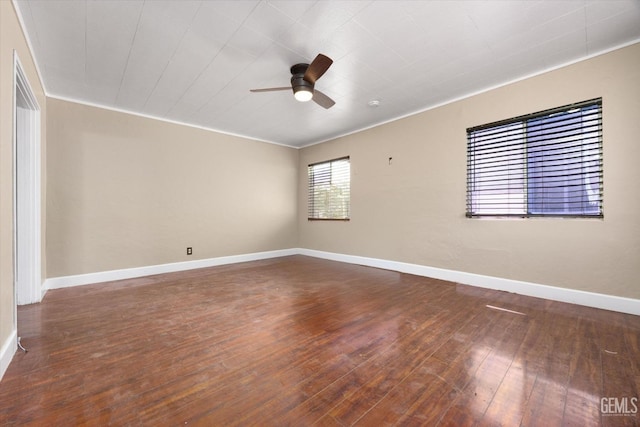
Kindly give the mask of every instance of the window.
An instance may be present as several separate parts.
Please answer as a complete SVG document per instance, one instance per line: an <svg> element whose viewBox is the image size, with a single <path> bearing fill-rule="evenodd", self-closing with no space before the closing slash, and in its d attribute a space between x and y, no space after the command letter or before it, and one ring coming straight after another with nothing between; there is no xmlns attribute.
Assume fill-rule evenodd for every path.
<svg viewBox="0 0 640 427"><path fill-rule="evenodd" d="M329 161L308 165L308 220L349 220L350 214L350 161L349 157L345 157Z"/></svg>
<svg viewBox="0 0 640 427"><path fill-rule="evenodd" d="M533 217L537 216L570 217L602 217L603 183L602 150L602 103L600 98L512 119L467 129L468 148L467 169L467 217L504 216Z"/></svg>

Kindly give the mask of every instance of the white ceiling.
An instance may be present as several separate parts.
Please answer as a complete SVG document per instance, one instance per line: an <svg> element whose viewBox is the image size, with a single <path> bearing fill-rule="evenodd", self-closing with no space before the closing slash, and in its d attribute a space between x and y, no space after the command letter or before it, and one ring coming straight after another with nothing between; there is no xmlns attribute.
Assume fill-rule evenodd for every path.
<svg viewBox="0 0 640 427"><path fill-rule="evenodd" d="M451 1L201 0L130 0L126 1L64 0L15 0L48 95L164 119L271 142L299 147L344 135L618 47L640 40L640 0ZM332 58L335 62L315 86L337 102L329 111L312 102L298 103L289 91L250 94L249 89L289 85L289 66L301 62L309 62L320 52ZM379 107L369 107L370 100L379 100Z"/></svg>

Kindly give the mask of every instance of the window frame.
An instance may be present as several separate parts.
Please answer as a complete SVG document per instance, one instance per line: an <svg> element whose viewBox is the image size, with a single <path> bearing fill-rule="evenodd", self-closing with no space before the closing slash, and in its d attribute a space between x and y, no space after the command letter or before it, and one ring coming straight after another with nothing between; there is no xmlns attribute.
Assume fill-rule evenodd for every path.
<svg viewBox="0 0 640 427"><path fill-rule="evenodd" d="M351 167L350 156L344 156L335 158L328 160L308 164L307 171L307 175L308 184L307 189L308 193L307 202L307 221L350 221L351 213L351 208L350 204L351 198L351 193L350 189L351 185ZM315 204L316 200L314 196L313 188L315 187L310 174L311 168L325 164L331 167L332 163L344 161L348 161L349 167L349 196L347 208L347 215L343 217L327 218L312 216L312 213L316 213ZM333 177L333 172L331 172L331 180Z"/></svg>
<svg viewBox="0 0 640 427"><path fill-rule="evenodd" d="M604 215L603 203L604 199L603 181L604 177L603 156L603 116L602 97L584 101L473 127L467 129L467 161L466 218L571 218L602 219ZM529 181L534 179L530 164L536 149L545 152L556 148L546 148L545 144L550 146L562 143L556 135L541 140L539 135L535 136L535 131L529 131L532 122L550 119L561 114L586 111L591 108L597 108L596 113L591 113L595 118L594 123L589 124L589 130L584 130L575 140L582 142L577 146L591 155L597 154L596 166L597 172L581 172L580 178L590 179L594 176L598 179L596 205L597 213L588 213L588 209L583 206L581 212L562 213L555 212L533 213L539 208L530 196L545 186L531 186ZM519 168L515 170L515 174L522 173L522 211L514 213L499 211L518 210L517 200L513 205L510 200L490 213L488 207L484 207L487 211L479 213L477 190L474 186L483 181L478 179L477 156L496 154L489 149L478 149L474 144L482 145L499 144L496 137L490 137L489 142L476 139L478 132L496 130L496 135L503 135L509 141L505 151L514 152L522 157ZM499 129L521 125L520 137L523 141L518 145L518 138L508 139L512 136ZM561 132L570 132L573 124L571 118L559 121ZM511 182L511 169L504 166L511 160L500 160L499 172L509 171L509 185ZM581 168L595 167L585 154L579 162ZM510 198L511 194L502 187L496 193L496 198ZM513 198L518 199L518 188L516 185ZM569 178L572 174L566 173L557 177ZM557 167L570 165L570 163L563 163ZM557 158L551 158L548 162L555 162ZM580 184L586 188L591 184ZM522 150L522 154L517 153L518 148ZM571 200L564 203L576 203Z"/></svg>

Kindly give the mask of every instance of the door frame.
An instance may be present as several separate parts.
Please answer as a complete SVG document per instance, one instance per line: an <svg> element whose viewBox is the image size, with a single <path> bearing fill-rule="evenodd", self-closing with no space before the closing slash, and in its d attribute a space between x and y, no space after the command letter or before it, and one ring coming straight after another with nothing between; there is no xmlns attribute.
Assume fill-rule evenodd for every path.
<svg viewBox="0 0 640 427"><path fill-rule="evenodd" d="M14 313L14 325L17 329L17 305L40 302L42 298L42 260L41 185L41 110L16 51L14 50L14 68L13 115L13 233ZM27 144L27 157L20 159L23 149L21 144ZM18 260L19 250L25 260ZM19 101L22 105L20 113L18 109Z"/></svg>

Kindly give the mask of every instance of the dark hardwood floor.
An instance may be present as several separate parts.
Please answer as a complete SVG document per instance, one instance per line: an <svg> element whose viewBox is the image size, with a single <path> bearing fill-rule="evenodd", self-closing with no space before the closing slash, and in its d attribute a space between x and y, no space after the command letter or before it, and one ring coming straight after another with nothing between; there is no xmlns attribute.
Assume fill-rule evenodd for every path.
<svg viewBox="0 0 640 427"><path fill-rule="evenodd" d="M289 257L50 291L42 303L18 308L19 334L28 353L17 352L0 385L0 425L66 426L91 425L213 426L246 425L307 426L311 425L540 426L631 426L640 424L640 415L633 412L632 398L640 398L640 317L461 285L394 272L299 256Z"/></svg>

